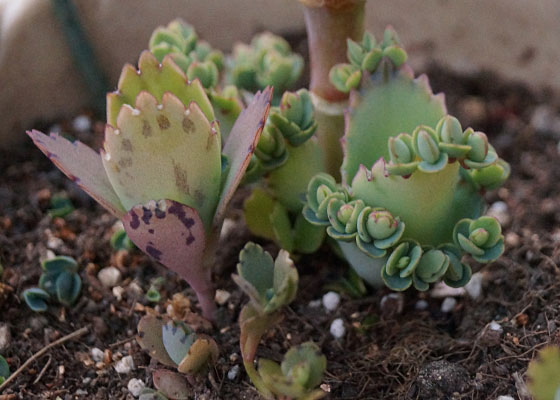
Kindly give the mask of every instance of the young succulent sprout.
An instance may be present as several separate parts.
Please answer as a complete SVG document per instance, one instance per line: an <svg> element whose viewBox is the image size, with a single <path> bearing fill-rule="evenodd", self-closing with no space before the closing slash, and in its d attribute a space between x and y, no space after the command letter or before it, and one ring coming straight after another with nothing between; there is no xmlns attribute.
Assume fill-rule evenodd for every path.
<svg viewBox="0 0 560 400"><path fill-rule="evenodd" d="M324 238L324 229L309 224L301 215L303 205L301 200L306 190L309 181L315 174L324 170L324 162L322 152L314 135L318 125L313 117L313 107L309 91L302 89L295 92L285 92L278 107L273 108L247 172L246 181L262 178L260 186L254 189L250 197L246 199L244 206L245 221L252 233L274 241L282 248L290 252L311 253L317 250Z"/></svg>
<svg viewBox="0 0 560 400"><path fill-rule="evenodd" d="M336 240L345 257L360 276L374 286L385 285L394 290L404 290L412 286L419 290L428 290L430 284L442 279L450 286L458 287L467 284L471 276L471 268L461 261L463 254L469 254L476 260L484 263L496 260L505 248L500 225L494 218L482 216L484 190L500 187L509 175L509 165L499 158L484 133L463 128L457 118L447 115L442 95L433 95L425 75L415 79L405 62L407 57L393 30L388 28L381 43L377 43L372 35L366 33L360 43L348 41L348 65L362 73L358 85L345 87L350 93L350 107L346 115L346 130L342 141L344 157L341 169L342 185L326 174L320 174L313 178L308 186L307 201L303 214L310 223L327 227L326 233ZM342 90L342 81L336 81L338 65L332 72L333 83Z"/></svg>
<svg viewBox="0 0 560 400"><path fill-rule="evenodd" d="M0 386L10 375L10 369L8 364L4 357L0 355Z"/></svg>
<svg viewBox="0 0 560 400"><path fill-rule="evenodd" d="M278 94L282 93L293 85L300 78L303 68L303 60L301 56L292 52L291 48L286 40L269 32L264 32L255 36L250 45L239 43L234 46L229 65L229 81L239 88L252 92L267 86L273 86Z"/></svg>
<svg viewBox="0 0 560 400"><path fill-rule="evenodd" d="M49 137L37 131L28 132L33 141L62 171L116 217L120 218L129 237L141 250L177 273L191 285L197 294L205 317L212 320L215 307L213 292L210 276L213 259L213 250L224 216L225 209L241 179L249 162L267 117L272 95L270 88L256 94L250 104L239 116L222 150L220 132L211 103L198 79L189 82L185 74L168 56L161 63L148 51L140 56L138 71L130 65L124 66L117 91L107 95L107 119L104 147L99 154L79 142L72 143L55 134Z"/></svg>
<svg viewBox="0 0 560 400"><path fill-rule="evenodd" d="M324 373L326 369L326 358L321 352L319 347L314 342L306 342L300 345L296 346L289 349L280 365L273 361L265 359L260 359L258 365L258 372L262 380L268 389L279 398L299 400L312 400L319 399L325 396L327 393L320 389L316 389L321 382Z"/></svg>
<svg viewBox="0 0 560 400"><path fill-rule="evenodd" d="M556 400L560 399L560 348L556 346L548 346L539 351L538 358L531 361L527 370L527 375L529 378L528 386L531 394L535 400Z"/></svg>
<svg viewBox="0 0 560 400"><path fill-rule="evenodd" d="M170 318L148 315L142 318L138 325L138 335L137 340L140 346L153 358L164 365L176 368L181 373L191 375L204 372L209 366L216 362L219 352L216 342L209 336L197 333L184 322L171 320Z"/></svg>
<svg viewBox="0 0 560 400"><path fill-rule="evenodd" d="M28 306L35 312L42 312L47 310L47 303L51 298L55 298L60 304L67 307L71 307L80 295L82 284L81 279L78 273L79 266L73 258L65 256L58 256L51 259L43 261L41 265L43 272L39 280L39 288L32 288L28 289L23 292L23 297Z"/></svg>
<svg viewBox="0 0 560 400"><path fill-rule="evenodd" d="M239 317L240 331L240 346L245 368L251 380L258 390L266 397L271 397L271 392L263 383L253 364L259 342L265 332L280 321L282 317L281 308L292 302L296 296L298 281L298 273L287 251L281 250L275 260L257 244L249 242L240 253L239 260L237 267L238 275L232 275L233 280L250 297L250 302L244 306Z"/></svg>

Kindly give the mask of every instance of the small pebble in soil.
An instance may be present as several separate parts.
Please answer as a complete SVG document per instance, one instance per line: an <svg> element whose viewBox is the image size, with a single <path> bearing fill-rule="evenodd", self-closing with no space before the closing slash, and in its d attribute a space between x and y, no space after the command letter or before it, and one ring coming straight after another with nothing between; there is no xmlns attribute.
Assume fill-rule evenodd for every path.
<svg viewBox="0 0 560 400"><path fill-rule="evenodd" d="M505 236L505 244L511 247L516 247L520 245L520 239L519 235L514 232L508 232Z"/></svg>
<svg viewBox="0 0 560 400"><path fill-rule="evenodd" d="M511 220L511 216L508 207L506 203L502 201L495 201L489 208L486 215L496 218L500 224L504 227L508 226Z"/></svg>
<svg viewBox="0 0 560 400"><path fill-rule="evenodd" d="M145 386L144 382L142 380L135 378L131 378L133 379L130 379L127 385L127 387L129 391L134 397L139 397L140 393Z"/></svg>
<svg viewBox="0 0 560 400"><path fill-rule="evenodd" d="M385 318L389 318L393 317L402 313L404 306L404 297L402 293L390 293L384 296L383 296L380 302L380 309L381 315Z"/></svg>
<svg viewBox="0 0 560 400"><path fill-rule="evenodd" d="M475 300L481 297L482 291L482 284L484 276L481 272L476 272L478 273L473 274L470 281L469 281L465 287L466 292L468 293L471 298Z"/></svg>
<svg viewBox="0 0 560 400"><path fill-rule="evenodd" d="M499 396L498 396L497 400L513 400L515 399L511 396L507 395L501 395Z"/></svg>
<svg viewBox="0 0 560 400"><path fill-rule="evenodd" d="M238 377L240 369L239 365L235 365L229 370L227 374L227 378L231 381L234 381Z"/></svg>
<svg viewBox="0 0 560 400"><path fill-rule="evenodd" d="M106 267L99 271L98 278L102 285L107 288L112 288L117 285L120 281L122 276L120 270L113 266L108 266L110 267Z"/></svg>
<svg viewBox="0 0 560 400"><path fill-rule="evenodd" d="M114 367L116 372L120 374L126 374L133 370L135 367L134 362L132 356L126 356L116 363Z"/></svg>
<svg viewBox="0 0 560 400"><path fill-rule="evenodd" d="M104 360L104 354L103 350L100 349L96 347L91 349L91 356L94 362L100 362Z"/></svg>
<svg viewBox="0 0 560 400"><path fill-rule="evenodd" d="M455 307L457 303L457 301L455 298L451 297L448 297L444 299L441 305L441 311L444 313L448 313L452 311Z"/></svg>
<svg viewBox="0 0 560 400"><path fill-rule="evenodd" d="M340 303L340 295L337 293L333 291L329 291L329 292L325 294L322 298L322 303L326 310L330 312L331 312L337 309Z"/></svg>
<svg viewBox="0 0 560 400"><path fill-rule="evenodd" d="M10 344L11 340L11 334L10 329L8 325L4 323L3 323L1 324L0 325L0 352L1 352L7 349Z"/></svg>
<svg viewBox="0 0 560 400"><path fill-rule="evenodd" d="M72 128L78 132L86 132L90 130L91 128L91 120L88 116L82 115L78 115L72 122Z"/></svg>
<svg viewBox="0 0 560 400"><path fill-rule="evenodd" d="M429 304L426 300L421 299L416 302L415 307L416 310L421 311L425 310L428 308Z"/></svg>
<svg viewBox="0 0 560 400"><path fill-rule="evenodd" d="M337 339L341 339L345 334L346 330L344 323L344 321L340 318L336 318L338 319L333 320L330 326L330 331L331 335Z"/></svg>
<svg viewBox="0 0 560 400"><path fill-rule="evenodd" d="M216 303L220 305L224 305L229 299L231 297L231 293L225 290L217 289L215 295L215 299Z"/></svg>
<svg viewBox="0 0 560 400"><path fill-rule="evenodd" d="M118 301L122 301L122 298L125 291L123 287L119 286L116 286L112 288L113 297L114 296L117 300Z"/></svg>
<svg viewBox="0 0 560 400"><path fill-rule="evenodd" d="M75 395L79 396L83 396L88 395L88 392L85 390L81 389L77 389L75 393Z"/></svg>
<svg viewBox="0 0 560 400"><path fill-rule="evenodd" d="M443 282L437 282L434 286L429 295L433 298L437 298L456 297L464 296L466 292L464 287L454 288L447 285Z"/></svg>
<svg viewBox="0 0 560 400"><path fill-rule="evenodd" d="M308 303L308 306L311 308L317 308L321 306L322 302L322 300L318 299L317 300L313 300Z"/></svg>
<svg viewBox="0 0 560 400"><path fill-rule="evenodd" d="M29 319L29 327L33 330L38 331L48 324L48 320L43 316L35 316Z"/></svg>
<svg viewBox="0 0 560 400"><path fill-rule="evenodd" d="M493 331L500 332L500 333L503 332L503 328L502 327L498 322L494 321L492 321L489 325L489 329Z"/></svg>
<svg viewBox="0 0 560 400"><path fill-rule="evenodd" d="M531 124L535 129L539 133L542 135L560 138L560 114L554 110L551 106L547 105L540 105L534 109L533 114L531 118Z"/></svg>

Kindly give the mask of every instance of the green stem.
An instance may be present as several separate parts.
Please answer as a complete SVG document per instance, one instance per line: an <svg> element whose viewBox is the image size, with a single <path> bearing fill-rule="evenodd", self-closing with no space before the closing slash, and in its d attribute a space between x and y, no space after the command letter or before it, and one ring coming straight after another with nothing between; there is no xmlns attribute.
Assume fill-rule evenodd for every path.
<svg viewBox="0 0 560 400"><path fill-rule="evenodd" d="M257 370L256 370L252 361L245 361L245 359L243 363L247 374L249 378L257 390L267 399L274 399L273 393L268 389L263 381L260 376Z"/></svg>

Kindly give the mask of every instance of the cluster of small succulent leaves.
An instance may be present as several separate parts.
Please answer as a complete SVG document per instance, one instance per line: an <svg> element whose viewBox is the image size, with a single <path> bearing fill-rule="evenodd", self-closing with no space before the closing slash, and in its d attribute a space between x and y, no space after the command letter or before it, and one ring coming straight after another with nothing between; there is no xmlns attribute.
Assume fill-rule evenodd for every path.
<svg viewBox="0 0 560 400"><path fill-rule="evenodd" d="M74 208L72 203L68 196L64 194L56 194L51 197L50 202L50 206L48 210L48 214L53 218L57 218L58 217L63 218L73 212Z"/></svg>
<svg viewBox="0 0 560 400"><path fill-rule="evenodd" d="M10 375L10 369L8 364L4 357L0 355L0 386Z"/></svg>
<svg viewBox="0 0 560 400"><path fill-rule="evenodd" d="M224 56L222 52L211 47L209 43L199 40L198 36L194 28L190 25L179 19L170 22L166 27L159 27L153 32L149 42L149 49L159 62L163 61L164 57L169 55L172 59L186 74L189 80L199 79L202 85L207 89L216 87L219 81L219 75L224 67Z"/></svg>
<svg viewBox="0 0 560 400"><path fill-rule="evenodd" d="M331 70L329 76L332 84L340 91L346 93L356 88L360 85L363 75L373 73L383 64L391 63L394 68L400 68L407 60L407 54L401 45L398 37L394 29L388 28L384 33L383 41L377 42L374 36L370 32L365 32L362 40L359 44L351 39L347 39L347 56L349 63L343 63L335 65Z"/></svg>
<svg viewBox="0 0 560 400"><path fill-rule="evenodd" d="M494 261L505 250L500 224L494 218L481 216L483 209L482 195L485 190L499 187L509 176L509 165L499 158L484 133L463 128L457 119L447 114L442 96L434 96L425 77L415 78L405 62L407 57L392 29L387 29L382 43L377 44L372 35L366 33L361 44L348 41L348 57L350 64L334 66L331 74L332 82L341 90L350 91L350 106L346 116L346 128L343 140L344 161L341 169L342 185L328 174L318 174L309 182L306 205L302 213L310 223L326 227L327 234L337 241L341 251L360 276L374 286L384 284L394 290L404 290L412 286L421 291L428 290L431 283L443 280L450 286L457 287L467 284L472 274L470 266L461 260L466 253L484 263ZM360 77L341 80L342 72L350 69Z"/></svg>
<svg viewBox="0 0 560 400"><path fill-rule="evenodd" d="M281 310L295 299L298 282L298 273L286 250L280 250L276 260L259 245L249 242L240 253L237 268L238 274L231 276L237 284L250 298L250 302L242 308L239 319L240 329L240 346L245 368L250 379L262 395L268 399L281 398L309 400L321 398L326 393L315 389L321 381L326 365L326 360L316 345L310 342L291 348L286 354L281 366L271 360L259 359L257 371L254 365L255 355L260 340L266 331L279 322L282 317Z"/></svg>
<svg viewBox="0 0 560 400"><path fill-rule="evenodd" d="M111 247L115 250L131 250L135 247L133 242L130 239L123 228L121 228L116 230L113 234L110 239L110 243Z"/></svg>
<svg viewBox="0 0 560 400"><path fill-rule="evenodd" d="M529 378L528 386L532 395L535 400L560 400L560 348L556 346L549 346L539 351L538 358L531 361L526 374Z"/></svg>
<svg viewBox="0 0 560 400"><path fill-rule="evenodd" d="M67 307L71 307L80 295L82 284L81 279L78 273L79 267L77 263L73 258L65 256L59 256L43 261L41 265L43 272L39 280L39 287L26 289L22 294L23 298L30 309L36 312L43 312L47 310L49 301L55 300L60 304Z"/></svg>
<svg viewBox="0 0 560 400"><path fill-rule="evenodd" d="M270 115L245 176L246 183L260 179L260 185L254 188L250 197L244 203L245 221L251 232L261 237L274 241L282 248L290 252L310 253L315 251L323 241L324 231L307 223L301 214L302 204L301 199L312 176L324 169L321 149L313 136L317 128L317 123L313 117L313 106L309 91L302 89L296 92L285 92L281 99L279 106L271 108Z"/></svg>
<svg viewBox="0 0 560 400"><path fill-rule="evenodd" d="M233 49L233 53L228 66L229 80L238 88L252 92L267 86L274 86L276 93L280 94L294 85L301 75L303 68L303 59L299 54L295 54L286 40L269 32L264 32L255 36L250 45L238 42Z"/></svg>
<svg viewBox="0 0 560 400"><path fill-rule="evenodd" d="M151 357L167 367L175 368L180 374L164 369L153 371L154 386L167 397L175 399L187 399L192 395L192 391L188 385L183 374L190 376L206 372L210 366L216 362L219 352L217 344L210 336L197 332L183 321L176 321L167 317L150 315L146 315L139 321L137 340L142 349L148 352Z"/></svg>

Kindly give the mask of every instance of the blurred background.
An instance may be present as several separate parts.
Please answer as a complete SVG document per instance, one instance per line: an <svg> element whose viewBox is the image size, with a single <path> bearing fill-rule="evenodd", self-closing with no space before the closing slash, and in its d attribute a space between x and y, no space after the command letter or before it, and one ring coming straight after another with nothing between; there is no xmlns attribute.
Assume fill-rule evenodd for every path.
<svg viewBox="0 0 560 400"><path fill-rule="evenodd" d="M369 0L367 6L367 28L379 36L388 23L395 27L409 53L412 66L421 71L431 62L467 75L486 69L537 91L548 90L548 94L560 91L560 0L542 0L530 2L526 0ZM298 0L73 0L80 24L91 44L93 54L107 80L106 86L114 89L122 67L126 62L135 63L140 52L146 48L151 32L157 27L179 16L194 25L200 36L214 46L227 52L235 41L249 42L253 34L266 29L296 41L306 35ZM71 116L91 105L92 86L86 83L76 67L60 18L56 16L52 0L0 0L0 147L11 147L24 139L23 131L38 121L51 121L58 118ZM304 41L296 50L306 49Z"/></svg>

